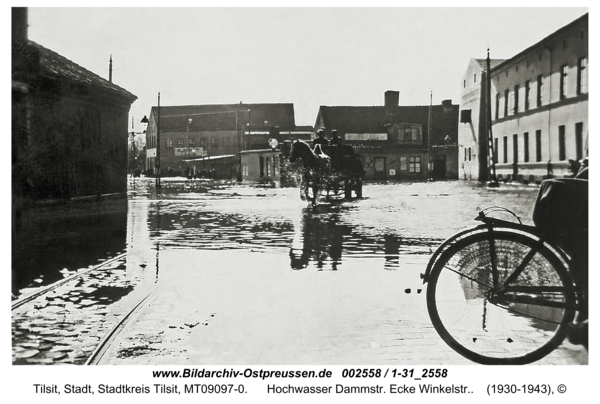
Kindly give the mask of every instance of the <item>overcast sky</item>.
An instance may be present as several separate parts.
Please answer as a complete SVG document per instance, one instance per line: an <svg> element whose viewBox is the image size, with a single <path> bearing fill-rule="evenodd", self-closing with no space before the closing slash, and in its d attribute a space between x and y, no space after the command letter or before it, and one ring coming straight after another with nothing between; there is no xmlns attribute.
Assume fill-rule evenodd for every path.
<svg viewBox="0 0 600 404"><path fill-rule="evenodd" d="M135 118L136 130L142 129L139 121L157 102L157 93L161 92L161 105L219 104L225 103L294 103L297 125L314 125L319 105L382 105L386 89L400 91L400 105L427 105L432 91L434 105L447 98L458 104L462 77L471 58L485 58L489 46L492 58L509 58L587 12L585 8L268 8L29 8L29 35L30 39L70 59L97 74L108 79L109 54L113 59L113 82L138 96L129 114Z"/></svg>

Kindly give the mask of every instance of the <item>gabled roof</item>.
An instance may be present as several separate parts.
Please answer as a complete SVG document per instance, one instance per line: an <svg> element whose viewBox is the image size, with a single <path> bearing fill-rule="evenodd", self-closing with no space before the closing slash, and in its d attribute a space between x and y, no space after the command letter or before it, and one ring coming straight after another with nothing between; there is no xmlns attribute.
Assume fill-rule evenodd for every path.
<svg viewBox="0 0 600 404"><path fill-rule="evenodd" d="M27 43L39 52L39 74L43 77L61 81L68 81L72 83L101 88L105 90L117 93L134 101L137 97L128 91L90 71L63 56L30 40Z"/></svg>
<svg viewBox="0 0 600 404"><path fill-rule="evenodd" d="M374 133L387 130L387 125L395 123L427 123L429 114L429 105L421 106L397 106L392 110L393 114L390 114L385 106L320 106L320 113L326 128L342 130L346 132ZM432 115L436 115L443 112L443 107L440 105L432 105ZM458 108L457 104L452 107Z"/></svg>
<svg viewBox="0 0 600 404"><path fill-rule="evenodd" d="M490 68L492 69L506 60L507 59L490 59ZM486 59L473 59L474 62L478 64L482 68L480 69L484 70L487 68L487 64Z"/></svg>
<svg viewBox="0 0 600 404"><path fill-rule="evenodd" d="M160 106L160 131L186 131L188 127L188 118L193 119L188 130L193 131L209 130L213 131L224 130L235 130L236 126L241 130L246 130L250 120L252 130L261 129L267 130L271 127L277 127L281 130L295 130L294 108L292 103L270 104L239 104L190 105L182 106ZM150 114L156 119L158 114L158 108L153 106Z"/></svg>
<svg viewBox="0 0 600 404"><path fill-rule="evenodd" d="M420 106L397 106L389 110L384 106L320 106L319 113L327 130L336 129L344 133L387 133L389 125L403 123L421 124L424 130L427 130L430 106L425 104ZM438 141L436 134L443 135L436 128L444 128L444 132L452 137L457 134L459 105L452 105L452 114L445 114L443 105L432 105L431 110L432 132L434 136L433 142Z"/></svg>

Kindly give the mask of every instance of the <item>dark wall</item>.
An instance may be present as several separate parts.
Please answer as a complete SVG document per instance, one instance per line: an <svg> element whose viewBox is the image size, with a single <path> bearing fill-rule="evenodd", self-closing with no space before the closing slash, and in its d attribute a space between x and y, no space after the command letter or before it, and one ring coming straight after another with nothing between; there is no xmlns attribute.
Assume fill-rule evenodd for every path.
<svg viewBox="0 0 600 404"><path fill-rule="evenodd" d="M72 85L68 83L38 77L28 83L27 93L13 90L13 196L27 200L54 199L66 199L82 196L126 192L127 152L127 118L130 105L98 89Z"/></svg>

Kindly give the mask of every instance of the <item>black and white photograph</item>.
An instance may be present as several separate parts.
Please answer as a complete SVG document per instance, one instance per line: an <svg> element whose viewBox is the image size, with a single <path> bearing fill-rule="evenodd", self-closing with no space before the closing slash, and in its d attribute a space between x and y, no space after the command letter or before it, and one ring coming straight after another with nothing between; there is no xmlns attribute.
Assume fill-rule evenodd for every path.
<svg viewBox="0 0 600 404"><path fill-rule="evenodd" d="M86 5L5 5L11 28L11 178L11 264L11 356L4 368L18 379L8 396L56 401L157 399L197 401L288 400L471 400L494 396L530 399L550 395L576 401L592 392L593 361L589 357L589 238L589 47L592 43L587 5L524 3L501 7L379 3L250 4L109 2Z"/></svg>

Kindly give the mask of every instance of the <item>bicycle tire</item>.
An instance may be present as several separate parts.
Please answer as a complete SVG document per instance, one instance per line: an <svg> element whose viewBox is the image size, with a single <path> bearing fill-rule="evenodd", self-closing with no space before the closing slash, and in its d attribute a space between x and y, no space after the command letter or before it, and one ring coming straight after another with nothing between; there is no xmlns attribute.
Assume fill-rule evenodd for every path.
<svg viewBox="0 0 600 404"><path fill-rule="evenodd" d="M481 364L501 364L514 365L531 363L544 357L554 350L566 337L569 324L575 316L576 297L572 279L565 265L557 253L535 239L524 234L508 231L494 231L492 244L489 232L470 235L458 241L443 252L432 269L427 288L427 307L432 324L442 339L455 351L468 359ZM498 269L498 283L507 282L514 269L524 262L524 268L516 278L507 284L508 294L493 288L493 275L491 270L494 260Z"/></svg>

